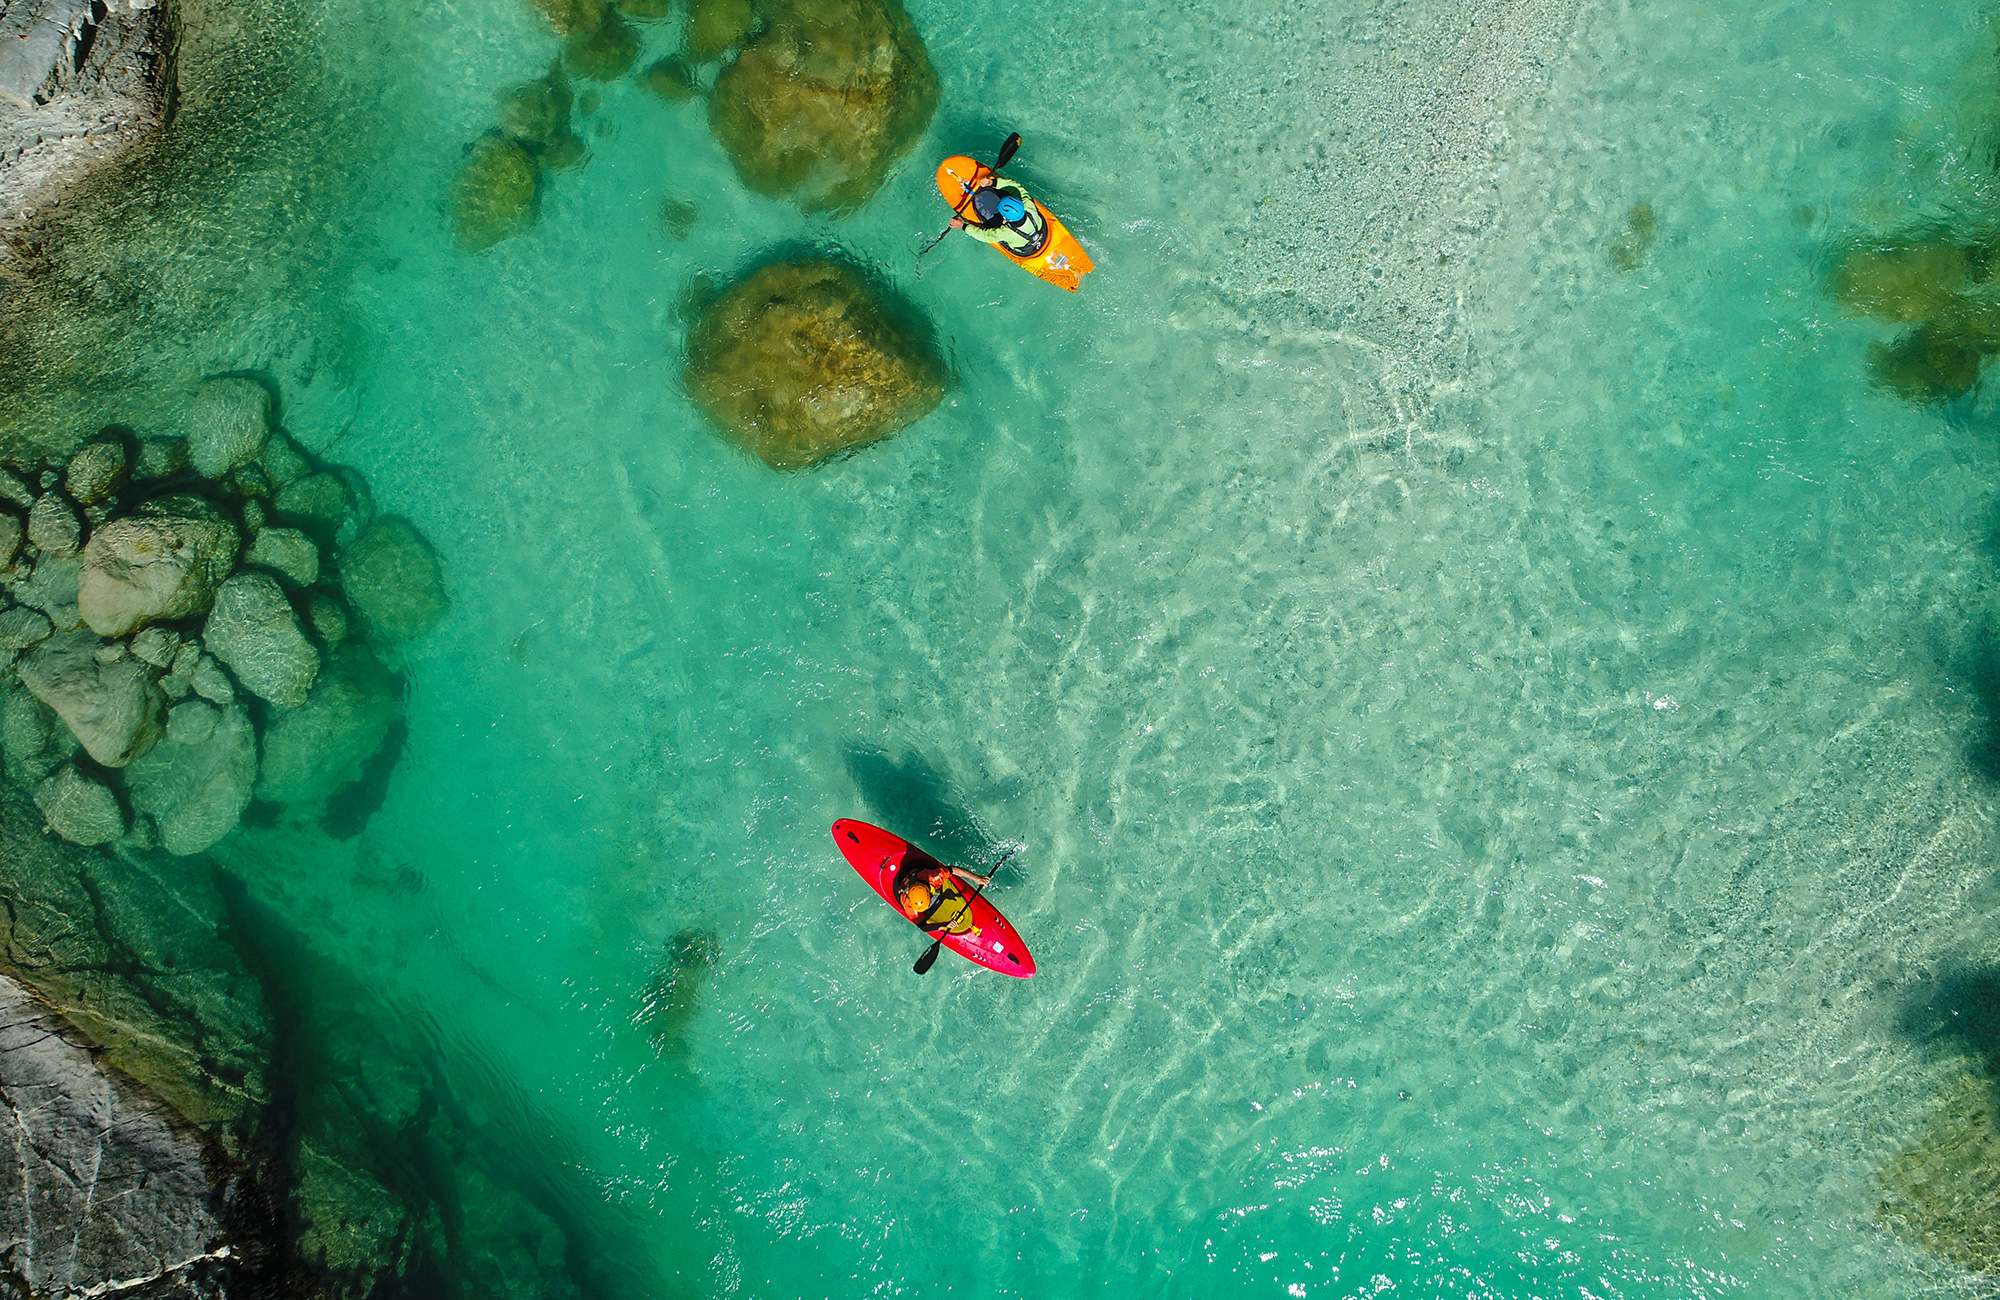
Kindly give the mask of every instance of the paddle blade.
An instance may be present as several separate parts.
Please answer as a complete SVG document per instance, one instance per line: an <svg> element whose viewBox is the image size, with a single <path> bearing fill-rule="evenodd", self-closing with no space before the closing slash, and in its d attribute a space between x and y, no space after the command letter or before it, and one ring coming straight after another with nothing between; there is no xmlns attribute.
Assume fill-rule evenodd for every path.
<svg viewBox="0 0 2000 1300"><path fill-rule="evenodd" d="M1008 136L1001 147L994 167L996 171L1005 166L1017 152L1021 142L1020 134L1016 131Z"/></svg>
<svg viewBox="0 0 2000 1300"><path fill-rule="evenodd" d="M917 960L912 967L913 973L920 976L928 972L935 963L941 950L941 939L933 943Z"/></svg>

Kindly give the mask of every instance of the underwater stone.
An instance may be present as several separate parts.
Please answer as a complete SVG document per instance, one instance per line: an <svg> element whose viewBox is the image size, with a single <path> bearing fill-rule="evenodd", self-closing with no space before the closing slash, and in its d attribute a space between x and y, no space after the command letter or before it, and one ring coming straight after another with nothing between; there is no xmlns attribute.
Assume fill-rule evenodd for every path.
<svg viewBox="0 0 2000 1300"><path fill-rule="evenodd" d="M4 701L0 701L0 749L18 778L31 783L40 780L58 760L46 761L44 756L59 733L68 739L73 753L74 739L52 711L23 686L6 692Z"/></svg>
<svg viewBox="0 0 2000 1300"><path fill-rule="evenodd" d="M161 736L164 697L146 668L130 658L104 665L94 658L100 640L88 632L54 633L21 660L19 671L23 683L61 718L92 758L106 767L123 767L153 748Z"/></svg>
<svg viewBox="0 0 2000 1300"><path fill-rule="evenodd" d="M12 568L25 534L25 527L21 519L8 511L0 510L0 573L8 572Z"/></svg>
<svg viewBox="0 0 2000 1300"><path fill-rule="evenodd" d="M747 187L766 195L789 198L805 211L850 208L870 197L892 165L920 136L937 106L938 82L916 30L896 0L789 0L719 77L710 98L709 123Z"/></svg>
<svg viewBox="0 0 2000 1300"><path fill-rule="evenodd" d="M273 490L273 486L259 464L254 461L240 467L229 476L228 482L236 495L248 498L268 497Z"/></svg>
<svg viewBox="0 0 2000 1300"><path fill-rule="evenodd" d="M617 6L626 16L643 20L655 20L665 18L670 10L670 0L618 0Z"/></svg>
<svg viewBox="0 0 2000 1300"><path fill-rule="evenodd" d="M332 647L345 640L349 631L349 622L346 609L339 601L323 593L312 594L307 617L314 631L325 645Z"/></svg>
<svg viewBox="0 0 2000 1300"><path fill-rule="evenodd" d="M1972 267L1966 251L1940 239L1851 250L1841 260L1832 277L1832 294L1848 314L1872 316L1893 322L1910 323L1929 320L1947 312L1971 279Z"/></svg>
<svg viewBox="0 0 2000 1300"><path fill-rule="evenodd" d="M253 534L262 529L266 523L267 515L262 503L254 499L243 501L241 508L241 517L245 528Z"/></svg>
<svg viewBox="0 0 2000 1300"><path fill-rule="evenodd" d="M208 651L229 668L243 688L282 708L296 707L306 700L319 667L318 653L299 629L290 604L276 581L266 574L246 571L235 574L217 590L213 610L203 632Z"/></svg>
<svg viewBox="0 0 2000 1300"><path fill-rule="evenodd" d="M687 53L692 59L704 63L719 57L745 37L755 22L756 12L749 0L690 0L686 40Z"/></svg>
<svg viewBox="0 0 2000 1300"><path fill-rule="evenodd" d="M157 627L148 627L134 636L130 644L131 651L136 658L162 670L171 668L180 647L180 636L173 631Z"/></svg>
<svg viewBox="0 0 2000 1300"><path fill-rule="evenodd" d="M148 503L139 515L109 520L92 538L85 551L76 597L82 616L100 636L122 636L147 623L198 615L209 607L216 589L236 562L241 543L234 525L204 498L182 494Z"/></svg>
<svg viewBox="0 0 2000 1300"><path fill-rule="evenodd" d="M399 710L396 679L364 646L351 642L330 656L305 705L276 716L264 732L257 798L276 803L322 804L340 787L361 777L363 764L380 749Z"/></svg>
<svg viewBox="0 0 2000 1300"><path fill-rule="evenodd" d="M564 170L583 161L587 155L587 147L581 136L572 132L567 134L537 155L537 161L544 170Z"/></svg>
<svg viewBox="0 0 2000 1300"><path fill-rule="evenodd" d="M27 607L15 607L0 612L0 652L15 652L29 648L47 638L51 632L51 624L43 612Z"/></svg>
<svg viewBox="0 0 2000 1300"><path fill-rule="evenodd" d="M50 492L38 499L30 513L27 526L27 535L30 542L48 555L63 557L76 555L81 550L82 526L74 506L58 493Z"/></svg>
<svg viewBox="0 0 2000 1300"><path fill-rule="evenodd" d="M1977 1273L2000 1274L2000 1104L1992 1079L1968 1076L1949 1089L1918 1142L1891 1161L1881 1174L1885 1195L1878 1213L1882 1223L1903 1238Z"/></svg>
<svg viewBox="0 0 2000 1300"><path fill-rule="evenodd" d="M1614 266L1620 271L1631 272L1641 264L1657 233L1657 220L1650 204L1642 201L1636 204L1628 211L1625 230L1609 245L1608 254Z"/></svg>
<svg viewBox="0 0 2000 1300"><path fill-rule="evenodd" d="M538 168L520 144L492 134L475 142L453 185L454 225L457 246L469 253L481 252L528 229L535 219L538 195Z"/></svg>
<svg viewBox="0 0 2000 1300"><path fill-rule="evenodd" d="M247 714L239 705L222 710L211 734L199 743L161 745L127 769L126 780L134 806L154 819L162 845L170 854L185 856L205 851L235 827L250 800L256 772L256 738Z"/></svg>
<svg viewBox="0 0 2000 1300"><path fill-rule="evenodd" d="M310 587L319 579L320 557L317 546L302 532L294 529L267 527L258 533L246 560L249 564L266 566L277 571L299 587Z"/></svg>
<svg viewBox="0 0 2000 1300"><path fill-rule="evenodd" d="M695 1015L701 983L720 953L720 942L712 931L691 928L678 932L667 944L665 961L643 993L637 1021L646 1028L657 1055L679 1059L685 1055L687 1035Z"/></svg>
<svg viewBox="0 0 2000 1300"><path fill-rule="evenodd" d="M235 691L232 682L217 660L207 655L201 655L188 679L189 688L197 695L216 704L225 705L235 702Z"/></svg>
<svg viewBox="0 0 2000 1300"><path fill-rule="evenodd" d="M185 439L168 437L148 437L141 439L135 473L138 478L147 480L167 478L189 467L188 445Z"/></svg>
<svg viewBox="0 0 2000 1300"><path fill-rule="evenodd" d="M498 122L501 133L510 139L536 149L551 146L570 133L571 92L559 73L553 73L514 90L502 101Z"/></svg>
<svg viewBox="0 0 2000 1300"><path fill-rule="evenodd" d="M4 468L0 468L0 500L8 501L24 509L31 508L38 494L30 488L18 477Z"/></svg>
<svg viewBox="0 0 2000 1300"><path fill-rule="evenodd" d="M466 1294L501 1300L582 1300L582 1292L569 1275L567 1241L558 1225L520 1193L496 1185L469 1163L459 1166L458 1197L462 1210L466 1262L463 1280Z"/></svg>
<svg viewBox="0 0 2000 1300"><path fill-rule="evenodd" d="M658 60L648 71L645 78L646 85L653 93L670 102L687 102L698 94L698 86L693 69L684 56L674 55Z"/></svg>
<svg viewBox="0 0 2000 1300"><path fill-rule="evenodd" d="M579 32L593 31L603 23L606 7L605 0L535 0L536 5L559 35L566 37Z"/></svg>
<svg viewBox="0 0 2000 1300"><path fill-rule="evenodd" d="M127 657L128 651L127 646L121 641L112 640L101 643L94 653L95 660L102 664L114 663Z"/></svg>
<svg viewBox="0 0 2000 1300"><path fill-rule="evenodd" d="M660 209L660 219L663 231L674 241L683 241L691 234L698 218L698 210L693 203L682 200L664 200Z"/></svg>
<svg viewBox="0 0 2000 1300"><path fill-rule="evenodd" d="M351 491L340 477L330 472L318 472L299 479L285 487L278 495L275 504L280 514L316 527L324 534L330 534L345 521L355 504Z"/></svg>
<svg viewBox="0 0 2000 1300"><path fill-rule="evenodd" d="M43 610L59 628L69 622L68 613L74 611L78 593L79 573L84 562L81 556L57 557L43 554L25 581L17 584L13 590L15 599L21 604Z"/></svg>
<svg viewBox="0 0 2000 1300"><path fill-rule="evenodd" d="M339 556L339 577L347 601L374 634L384 642L398 642L430 632L449 607L440 566L431 545L406 521L392 516L376 521Z"/></svg>
<svg viewBox="0 0 2000 1300"><path fill-rule="evenodd" d="M311 464L289 436L274 430L269 436L260 460L266 475L275 488L281 488L312 472Z"/></svg>
<svg viewBox="0 0 2000 1300"><path fill-rule="evenodd" d="M290 1210L301 1229L297 1244L298 1254L316 1271L315 1281L334 1283L331 1295L365 1296L378 1288L377 1278L398 1273L399 1253L411 1250L409 1214L404 1205L365 1170L322 1153L311 1141L301 1140L296 1158L297 1180L291 1192Z"/></svg>
<svg viewBox="0 0 2000 1300"><path fill-rule="evenodd" d="M776 469L801 469L858 445L890 436L931 410L942 398L948 374L926 338L893 322L855 272L840 263L818 260L770 263L714 298L690 332L686 382L697 402L720 428Z"/></svg>
<svg viewBox="0 0 2000 1300"><path fill-rule="evenodd" d="M219 479L259 456L269 433L270 394L262 385L242 377L225 377L203 381L196 394L189 420L188 450L192 466L205 477Z"/></svg>
<svg viewBox="0 0 2000 1300"><path fill-rule="evenodd" d="M1964 334L1941 325L1927 324L1905 334L1889 345L1870 344L1867 363L1873 380L1911 402L1930 406L1962 398L1976 387L1984 358L2000 348L2000 341Z"/></svg>
<svg viewBox="0 0 2000 1300"><path fill-rule="evenodd" d="M222 715L214 704L197 700L188 700L177 705L169 711L165 739L166 743L184 745L205 743L212 735Z"/></svg>
<svg viewBox="0 0 2000 1300"><path fill-rule="evenodd" d="M95 505L109 497L126 483L128 469L125 448L119 443L108 439L87 444L72 457L65 471L65 487L73 500L86 507Z"/></svg>
<svg viewBox="0 0 2000 1300"><path fill-rule="evenodd" d="M106 786L85 776L72 765L65 764L36 786L32 797L53 831L67 841L86 846L102 844L120 838L126 831L124 815L116 797Z"/></svg>
<svg viewBox="0 0 2000 1300"><path fill-rule="evenodd" d="M565 60L567 68L578 76L597 81L610 81L622 76L636 60L639 44L637 35L614 10L606 9L602 22L594 29L569 35L566 43Z"/></svg>

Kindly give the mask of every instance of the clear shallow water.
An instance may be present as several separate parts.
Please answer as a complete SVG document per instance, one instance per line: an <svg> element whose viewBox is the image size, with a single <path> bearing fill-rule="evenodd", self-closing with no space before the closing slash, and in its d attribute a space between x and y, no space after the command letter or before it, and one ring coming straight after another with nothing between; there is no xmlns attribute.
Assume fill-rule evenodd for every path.
<svg viewBox="0 0 2000 1300"><path fill-rule="evenodd" d="M1878 1166L1909 1141L1962 1058L1903 1031L1907 1000L1990 943L1992 819L1984 640L1995 567L1990 400L1917 412L1865 385L1866 324L1838 319L1818 286L1831 243L1973 195L1991 30L1939 5L1849 15L1742 5L1671 17L1596 5L1496 34L1484 91L1441 98L1425 52L1488 38L1449 10L1126 9L1086 41L1019 41L1067 11L913 6L945 90L932 136L860 213L814 220L741 191L695 106L665 107L631 79L605 88L586 168L554 177L535 231L477 259L451 251L443 196L463 147L555 48L516 0L432 13L334 7L321 30L329 62L381 102L379 161L354 200L375 226L324 286L351 323L346 365L285 396L287 425L438 543L456 600L448 623L411 650L410 746L366 835L335 848L246 832L222 855L270 908L431 1040L501 1140L482 1159L572 1207L572 1251L627 1288L763 1295L1877 1295L1979 1290L1976 1282L1874 1228ZM675 386L686 285L802 239L872 260L934 319L959 379L945 407L897 440L805 476L776 477L706 433ZM825 826L842 814L934 829L941 850L1022 847L995 892L1042 962L1031 983L906 969L918 946L832 853ZM1071 300L958 240L919 283L908 253L936 215L925 160L1013 127L1029 135L1018 173L1090 243L1101 271ZM670 935L712 928L723 948L680 1057L658 1059L633 1018ZM1605 253L1634 202L1658 212L1658 238L1629 274ZM660 233L664 199L700 206L685 244Z"/></svg>

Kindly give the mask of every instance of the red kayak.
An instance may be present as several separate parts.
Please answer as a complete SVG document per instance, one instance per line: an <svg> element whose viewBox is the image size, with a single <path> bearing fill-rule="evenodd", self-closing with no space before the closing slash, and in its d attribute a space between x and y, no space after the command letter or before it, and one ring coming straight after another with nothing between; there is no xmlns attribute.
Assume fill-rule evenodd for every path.
<svg viewBox="0 0 2000 1300"><path fill-rule="evenodd" d="M933 866L942 865L927 853L884 829L859 821L844 819L835 822L831 829L834 840L849 863L900 917L904 915L892 892L894 878L905 862ZM971 900L972 929L965 934L942 934L943 945L978 965L1011 976L1027 979L1036 972L1035 962L1017 931L983 894Z"/></svg>

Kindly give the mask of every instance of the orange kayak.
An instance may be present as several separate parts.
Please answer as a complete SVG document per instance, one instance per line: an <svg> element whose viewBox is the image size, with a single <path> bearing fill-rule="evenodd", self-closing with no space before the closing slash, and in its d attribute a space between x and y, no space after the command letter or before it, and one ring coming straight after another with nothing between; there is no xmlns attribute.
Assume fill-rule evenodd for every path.
<svg viewBox="0 0 2000 1300"><path fill-rule="evenodd" d="M1082 276L1094 269L1094 264L1080 243L1038 200L1034 204L1048 228L1048 236L1040 250L1032 256L1019 256L996 244L992 247L1014 262L1041 278L1072 292L1077 290ZM978 179L994 174L991 170L966 155L946 158L939 166L935 177L941 194L955 212Z"/></svg>

